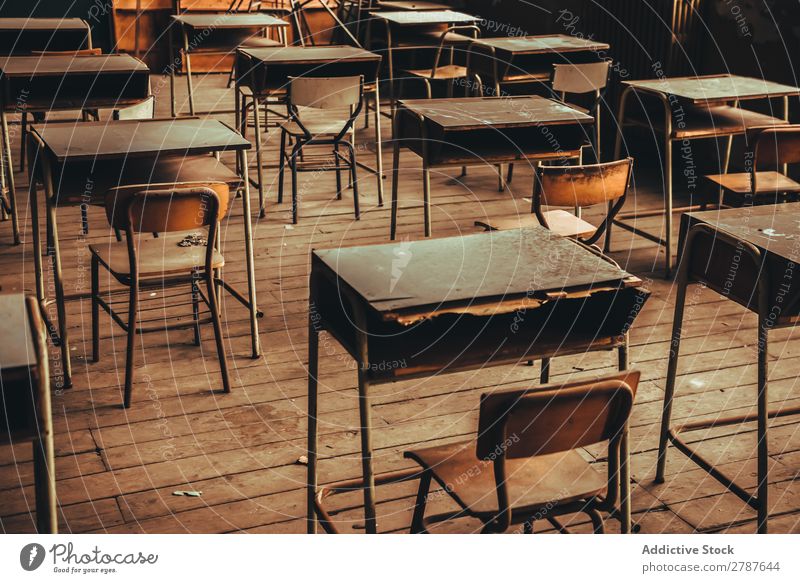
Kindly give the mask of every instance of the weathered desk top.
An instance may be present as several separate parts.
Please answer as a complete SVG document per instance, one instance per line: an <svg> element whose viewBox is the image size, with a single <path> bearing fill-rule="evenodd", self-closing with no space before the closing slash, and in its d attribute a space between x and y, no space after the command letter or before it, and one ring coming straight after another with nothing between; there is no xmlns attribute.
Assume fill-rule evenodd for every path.
<svg viewBox="0 0 800 583"><path fill-rule="evenodd" d="M370 12L372 16L386 21L398 26L422 26L444 24L467 24L476 22L480 20L478 17L463 13L450 10L428 10L418 11L403 10L399 11L390 11Z"/></svg>
<svg viewBox="0 0 800 583"><path fill-rule="evenodd" d="M207 14L197 14L187 13L172 16L173 20L191 28L206 28L210 30L217 29L232 29L278 27L288 26L288 22L270 15L261 13L229 13Z"/></svg>
<svg viewBox="0 0 800 583"><path fill-rule="evenodd" d="M447 238L339 249L313 251L314 255L378 313L413 310L427 306L480 303L492 299L498 301L545 297L552 292L592 288L599 285L618 284L631 276L575 242L556 235L542 227L535 226L530 228Z"/></svg>
<svg viewBox="0 0 800 583"><path fill-rule="evenodd" d="M190 155L225 150L245 150L251 148L251 143L237 132L220 121L212 119L167 119L163 120L137 120L105 122L90 122L38 125L31 128L41 137L50 154L60 162L68 161L113 159L162 155Z"/></svg>
<svg viewBox="0 0 800 583"><path fill-rule="evenodd" d="M800 88L755 78L726 74L696 77L683 77L643 80L624 81L623 83L637 89L665 95L673 95L697 103L705 102L756 99L770 97L776 97L794 95L800 95Z"/></svg>
<svg viewBox="0 0 800 583"><path fill-rule="evenodd" d="M24 294L12 293L14 294L0 294L0 345L0 371L4 375L11 371L33 368L37 366L36 352L31 335L31 328Z"/></svg>
<svg viewBox="0 0 800 583"><path fill-rule="evenodd" d="M360 48L343 45L337 46L277 47L253 48L244 48L238 50L252 59L268 64L306 64L325 63L335 61L380 61L382 56Z"/></svg>
<svg viewBox="0 0 800 583"><path fill-rule="evenodd" d="M704 223L751 244L770 255L793 262L800 262L800 203L788 203L779 205L768 205L709 211L686 213L687 220L693 223Z"/></svg>
<svg viewBox="0 0 800 583"><path fill-rule="evenodd" d="M449 131L458 131L475 128L492 127L496 128L511 127L522 127L532 125L587 124L594 123L594 118L557 101L539 96L523 96L519 97L453 98L426 100L400 100L401 106L423 116L429 121Z"/></svg>
<svg viewBox="0 0 800 583"><path fill-rule="evenodd" d="M602 51L611 48L608 44L560 34L553 35L538 35L515 37L482 38L476 41L477 45L492 47L500 51L515 54L529 54L560 53L582 51Z"/></svg>
<svg viewBox="0 0 800 583"><path fill-rule="evenodd" d="M149 69L145 63L131 56L122 54L112 55L85 55L81 56L65 55L16 56L0 58L0 74L7 77L27 77L65 75L75 75L101 73L149 73Z"/></svg>
<svg viewBox="0 0 800 583"><path fill-rule="evenodd" d="M46 30L88 30L89 26L83 19L76 18L0 18L0 31Z"/></svg>

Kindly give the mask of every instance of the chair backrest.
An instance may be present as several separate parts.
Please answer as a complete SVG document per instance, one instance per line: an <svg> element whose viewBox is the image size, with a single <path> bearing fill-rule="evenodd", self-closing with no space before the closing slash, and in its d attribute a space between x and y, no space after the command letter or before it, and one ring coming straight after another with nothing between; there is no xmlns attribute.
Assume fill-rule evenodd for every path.
<svg viewBox="0 0 800 583"><path fill-rule="evenodd" d="M748 134L748 144L751 144L753 154L752 169L767 167L771 170L776 170L781 164L792 164L800 162L800 125L789 125L787 126L772 126L752 129Z"/></svg>
<svg viewBox="0 0 800 583"><path fill-rule="evenodd" d="M37 56L67 56L71 55L76 57L83 56L94 56L102 54L102 48L87 48L89 49L84 49L60 51L31 51L31 54Z"/></svg>
<svg viewBox="0 0 800 583"><path fill-rule="evenodd" d="M616 200L624 196L627 192L633 161L632 157L621 160L591 165L559 166L540 166L537 171L537 188L535 196L539 198L541 205L571 207L584 207Z"/></svg>
<svg viewBox="0 0 800 583"><path fill-rule="evenodd" d="M151 96L146 99L134 105L113 111L113 118L116 120L154 119L155 115L155 96Z"/></svg>
<svg viewBox="0 0 800 583"><path fill-rule="evenodd" d="M612 376L560 385L550 385L527 390L502 391L483 395L481 399L476 454L479 459L493 461L500 457L516 459L567 451L607 441L612 443L618 440L631 411L640 376L639 371L629 371Z"/></svg>
<svg viewBox="0 0 800 583"><path fill-rule="evenodd" d="M289 101L293 106L308 107L325 110L338 108L353 107L361 102L363 91L363 76L351 76L349 77L289 77Z"/></svg>
<svg viewBox="0 0 800 583"><path fill-rule="evenodd" d="M609 75L610 61L600 61L595 63L573 64L555 64L552 82L552 89L556 92L562 93L581 94L597 92L606 87Z"/></svg>
<svg viewBox="0 0 800 583"><path fill-rule="evenodd" d="M124 186L112 189L106 194L105 201L106 214L112 227L131 233L146 232L170 232L190 230L214 224L224 218L229 206L230 196L228 184L219 182L196 182L192 183L136 185Z"/></svg>
<svg viewBox="0 0 800 583"><path fill-rule="evenodd" d="M450 25L441 34L433 62L433 66L431 72L431 77L435 79L435 71L442 65L441 60L442 55L447 44L453 34L459 34L469 36L474 39L480 38L480 29L475 25ZM451 42L449 48L450 64L454 64L455 45ZM472 43L467 51L467 65L468 65L471 52Z"/></svg>

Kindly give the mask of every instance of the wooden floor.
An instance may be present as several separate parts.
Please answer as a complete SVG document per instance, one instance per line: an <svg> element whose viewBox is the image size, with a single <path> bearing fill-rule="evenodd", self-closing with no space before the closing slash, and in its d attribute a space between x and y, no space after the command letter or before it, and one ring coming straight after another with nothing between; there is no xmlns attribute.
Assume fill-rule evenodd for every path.
<svg viewBox="0 0 800 583"><path fill-rule="evenodd" d="M303 175L300 224L290 226L290 203L276 204L275 170L265 170L269 184L267 217L255 223L256 267L263 358L251 360L247 311L228 296L225 303L225 325L234 389L223 396L211 330L204 329L202 348L194 347L190 330L141 336L133 406L121 409L125 340L122 331L102 316L102 359L95 365L87 360L91 346L88 302L71 302L69 308L75 388L54 391L57 469L61 532L159 533L304 532L305 526L306 368L307 281L310 249L385 242L389 232L389 207L377 208L375 177L362 171L359 178L364 214L357 223L352 216L352 190L337 202L332 173ZM642 532L755 532L755 514L674 449L670 450L666 484L653 484L658 428L672 315L673 284L660 278L661 252L647 242L616 230L613 257L654 292L631 331L631 365L644 373L632 419L633 509ZM379 471L406 467L401 453L412 446L464 439L476 430L478 395L487 390L533 385L540 369L521 364L374 387L376 461ZM755 398L756 318L707 290L691 291L674 417L680 419L751 410ZM330 337L322 336L320 473L323 482L358 476L360 468L355 364ZM433 173L433 230L436 237L475 232L474 219L527 213L530 203L531 170L517 167L510 194L498 192L492 168L474 166L460 183L455 172ZM792 417L771 423L771 532L800 532L800 433ZM29 443L0 447L0 525L5 532L33 531L33 473ZM754 424L689 435L709 457L750 487L756 479ZM67 292L89 291L87 244L108 240L109 232L102 209L91 209L90 236L78 237L78 209L59 210ZM30 226L24 174L18 173L24 244L12 246L9 223L0 223L0 284L2 291L33 290ZM796 381L800 367L800 343L791 330L780 330L771 335L771 401L798 401ZM402 153L400 236L419 239L422 231L420 164L414 154ZM380 490L379 530L402 531L409 526L415 483ZM555 359L551 371L556 382L614 370L615 358L610 352ZM224 227L226 279L241 285L245 280L240 204ZM661 203L653 184L660 176L653 165L637 160L636 193L627 208L647 208ZM230 107L234 98L219 75L198 82L199 107ZM362 531L355 495L338 500L344 531ZM153 77L160 115L168 112L168 87L160 77ZM372 164L372 129L359 131L362 161ZM465 521L441 525L445 532L473 532L478 525ZM277 163L277 132L269 133L267 161ZM165 301L158 295L148 298L153 314L160 314ZM173 495L178 490L201 491L199 498ZM652 218L639 224L659 231L659 221ZM589 530L581 517L573 519L576 531ZM602 466L600 449L584 452ZM384 136L390 136L390 124L384 119ZM535 528L545 532L552 527L543 522ZM444 496L433 504L445 507Z"/></svg>

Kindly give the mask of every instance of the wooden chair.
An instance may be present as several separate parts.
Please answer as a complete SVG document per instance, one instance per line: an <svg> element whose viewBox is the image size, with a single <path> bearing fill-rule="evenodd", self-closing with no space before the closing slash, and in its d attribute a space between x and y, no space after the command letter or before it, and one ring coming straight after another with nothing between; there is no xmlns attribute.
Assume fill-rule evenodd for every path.
<svg viewBox="0 0 800 583"><path fill-rule="evenodd" d="M640 374L632 371L594 380L485 394L481 397L478 430L476 440L409 451L404 454L423 468L411 528L412 533L425 533L430 525L466 516L480 519L484 533L504 532L514 524L524 524L525 532L532 533L534 520L543 518L562 528L555 518L563 514L583 512L591 518L595 533L604 533L603 512L614 513L618 500L628 500L630 485L619 478L626 473L627 459L620 455L620 444L632 408ZM426 505L433 479L459 505L461 510L425 517ZM604 442L608 444L608 466L606 476L596 470L575 450Z"/></svg>
<svg viewBox="0 0 800 583"><path fill-rule="evenodd" d="M283 201L283 178L287 161L292 172L292 223L298 223L298 202L297 173L301 171L336 171L337 199L342 197L341 162L349 167L351 185L353 190L355 220L360 219L358 191L356 154L354 144L354 124L363 106L364 87L363 76L352 77L327 77L323 78L305 77L290 78L287 106L288 120L280 124L281 129L280 162L278 182L278 203ZM318 145L333 146L333 162L326 156L323 163L303 155L303 148ZM290 153L287 152L287 138L291 138L294 144ZM349 157L343 156L339 151L340 146L348 151ZM349 109L349 116L339 113ZM310 110L314 110L313 117Z"/></svg>
<svg viewBox="0 0 800 583"><path fill-rule="evenodd" d="M601 107L604 91L608 83L611 61L600 61L599 62L578 64L555 64L551 84L551 88L558 98L570 107L593 116L595 118L594 131L592 138L594 153L594 160L598 163L602 161L601 152ZM591 103L584 107L566 101L567 96L577 96L592 95ZM513 164L509 166L506 182L511 183L513 176ZM582 156L579 164L583 161Z"/></svg>
<svg viewBox="0 0 800 583"><path fill-rule="evenodd" d="M441 33L431 69L409 69L404 71L407 79L419 79L425 84L427 99L432 99L432 85L434 81L447 81L447 97L453 97L453 84L459 80L467 80L470 70L469 56L471 51L468 46L466 53L466 64L462 66L455 63L455 45L452 40L455 35L465 36L464 40L477 39L480 35L480 29L474 25L458 25L449 27ZM465 97L470 94L469 84L465 83ZM446 65L442 63L442 57L446 52L448 56Z"/></svg>
<svg viewBox="0 0 800 583"><path fill-rule="evenodd" d="M199 298L203 299L210 311L210 320L213 325L224 391L230 392L216 287L224 283L217 275L225 260L218 250L218 224L228 211L232 198L226 183L184 183L170 185L156 184L119 187L110 191L105 198L106 213L111 227L125 231L125 241L89 246L92 257L92 318L93 362L99 361L99 307L103 308L127 333L124 408L130 407L134 370L135 334L155 330L140 327L139 308L140 289L163 288L189 284L192 294L192 322L167 327L171 329L190 327L194 329L194 344L200 345ZM113 309L113 301L101 297L99 287L99 269L101 265L121 284L129 288L128 316L126 321ZM148 239L137 237L139 233L172 233L207 228L206 245L181 245L184 234ZM199 286L204 281L206 285L206 293L201 293ZM156 323L164 318L155 318Z"/></svg>
<svg viewBox="0 0 800 583"><path fill-rule="evenodd" d="M786 175L787 165L800 163L800 125L756 127L747 133L747 148L745 154L745 172L708 175L704 177L705 188L708 192L704 207L712 199L721 206L743 206L751 204L773 204L795 199L800 192L800 183Z"/></svg>
<svg viewBox="0 0 800 583"><path fill-rule="evenodd" d="M573 237L586 244L593 245L599 240L624 205L632 171L633 159L628 158L617 161L591 165L565 166L539 166L536 171L532 201L532 215L507 219L490 219L476 221L475 225L490 230L505 230L524 227L536 222L565 237ZM576 211L597 204L607 204L608 210L602 223L597 227L582 219L578 213L573 214L562 209L543 211L543 206L573 207Z"/></svg>

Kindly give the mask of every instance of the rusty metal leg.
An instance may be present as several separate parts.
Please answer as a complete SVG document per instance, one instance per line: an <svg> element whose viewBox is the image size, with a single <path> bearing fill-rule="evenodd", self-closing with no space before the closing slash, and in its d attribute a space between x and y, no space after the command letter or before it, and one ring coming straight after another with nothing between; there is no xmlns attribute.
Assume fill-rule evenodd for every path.
<svg viewBox="0 0 800 583"><path fill-rule="evenodd" d="M432 472L429 470L425 470L420 478L420 482L415 504L415 507L410 530L411 534L427 533L424 524L424 516L432 478Z"/></svg>
<svg viewBox="0 0 800 583"><path fill-rule="evenodd" d="M308 405L307 420L308 426L307 443L307 455L308 459L307 474L308 479L307 490L307 533L312 534L316 533L317 524L315 510L315 499L318 480L317 474L318 424L317 416L318 412L318 356L319 332L315 324L316 315L313 303L309 308L308 351Z"/></svg>
<svg viewBox="0 0 800 583"><path fill-rule="evenodd" d="M57 522L58 524L54 456L54 448L52 428L42 431L42 436L33 440L34 482L35 488L37 533L42 534L54 534L58 532ZM51 424L52 420L42 420L46 424Z"/></svg>
<svg viewBox="0 0 800 583"><path fill-rule="evenodd" d="M134 276L130 286L129 306L127 326L126 366L125 373L124 400L123 405L126 409L130 407L131 402L133 378L134 374L134 364L138 307L139 295L138 284L138 276Z"/></svg>
<svg viewBox="0 0 800 583"><path fill-rule="evenodd" d="M264 187L263 164L263 150L261 128L261 121L259 113L260 108L258 99L254 96L254 106L253 110L254 122L254 131L256 150L258 188L259 192L259 218L265 218L265 198Z"/></svg>
<svg viewBox="0 0 800 583"><path fill-rule="evenodd" d="M92 296L91 301L92 337L92 362L98 362L99 360L99 295L99 262L97 256L92 253L91 266L91 292Z"/></svg>
<svg viewBox="0 0 800 583"><path fill-rule="evenodd" d="M762 534L768 533L768 466L769 462L768 439L768 326L768 314L765 309L759 317L758 370L758 412L757 431L758 473L757 504L758 522L757 533Z"/></svg>
<svg viewBox="0 0 800 583"><path fill-rule="evenodd" d="M241 156L242 182L243 186L242 199L245 243L245 255L248 287L249 313L251 333L252 358L258 358L261 354L261 347L257 319L260 315L258 310L255 277L255 262L254 258L250 195L248 160L246 151L242 150L239 155Z"/></svg>
<svg viewBox="0 0 800 583"><path fill-rule="evenodd" d="M620 511L621 533L626 534L631 533L631 508L630 485L631 479L630 468L629 426L626 422L620 442L620 466L619 470L620 476L619 480L620 484ZM626 332L622 345L618 349L618 370L623 371L628 370L629 366L628 357L628 336Z"/></svg>
<svg viewBox="0 0 800 583"><path fill-rule="evenodd" d="M594 534L604 534L604 522L601 514L595 509L585 511L592 521Z"/></svg>
<svg viewBox="0 0 800 583"><path fill-rule="evenodd" d="M427 162L423 159L423 201L424 209L423 207L424 221L424 233L425 237L431 237L431 218L430 185L430 171L428 167Z"/></svg>
<svg viewBox="0 0 800 583"><path fill-rule="evenodd" d="M7 170L6 181L7 179L8 200L12 223L13 237L14 244L18 245L20 241L16 195L14 172L14 167L11 152L10 139L8 127L7 115L5 111L0 111L0 118L2 122L3 158L2 163Z"/></svg>
<svg viewBox="0 0 800 583"><path fill-rule="evenodd" d="M47 208L47 221L51 235L52 262L58 319L59 337L63 371L63 388L70 388L72 384L68 326L66 320L66 299L64 291L63 275L56 216L56 205L52 198L53 194L51 177L45 179L48 186L46 190Z"/></svg>
<svg viewBox="0 0 800 583"><path fill-rule="evenodd" d="M208 305L211 313L211 317L214 330L217 354L219 362L224 394L231 392L230 382L228 373L227 360L224 347L224 341L216 289L215 288L213 272L205 274L207 287L208 301Z"/></svg>
<svg viewBox="0 0 800 583"><path fill-rule="evenodd" d="M397 228L398 201L399 181L400 146L399 141L395 136L393 150L392 188L391 213L390 239L395 241Z"/></svg>
<svg viewBox="0 0 800 583"><path fill-rule="evenodd" d="M364 489L364 501L365 533L372 534L377 534L375 483L373 461L372 426L371 414L370 385L367 374L370 366L368 348L368 334L366 316L360 309L355 309L353 317L357 332L356 347L358 372L360 428L361 442L362 470Z"/></svg>
<svg viewBox="0 0 800 583"><path fill-rule="evenodd" d="M663 406L659 442L659 449L655 482L663 484L665 471L666 457L669 435L672 406L675 389L679 352L682 333L682 322L684 313L686 297L686 291L688 284L688 270L690 249L685 247L686 257L682 258L677 279L677 288L673 324Z"/></svg>
<svg viewBox="0 0 800 583"><path fill-rule="evenodd" d="M382 144L380 102L380 93L379 89L380 79L378 75L375 81L375 123L376 155L376 166L377 186L378 206L382 208L384 199L383 184L383 161ZM368 113L365 119L369 119Z"/></svg>

